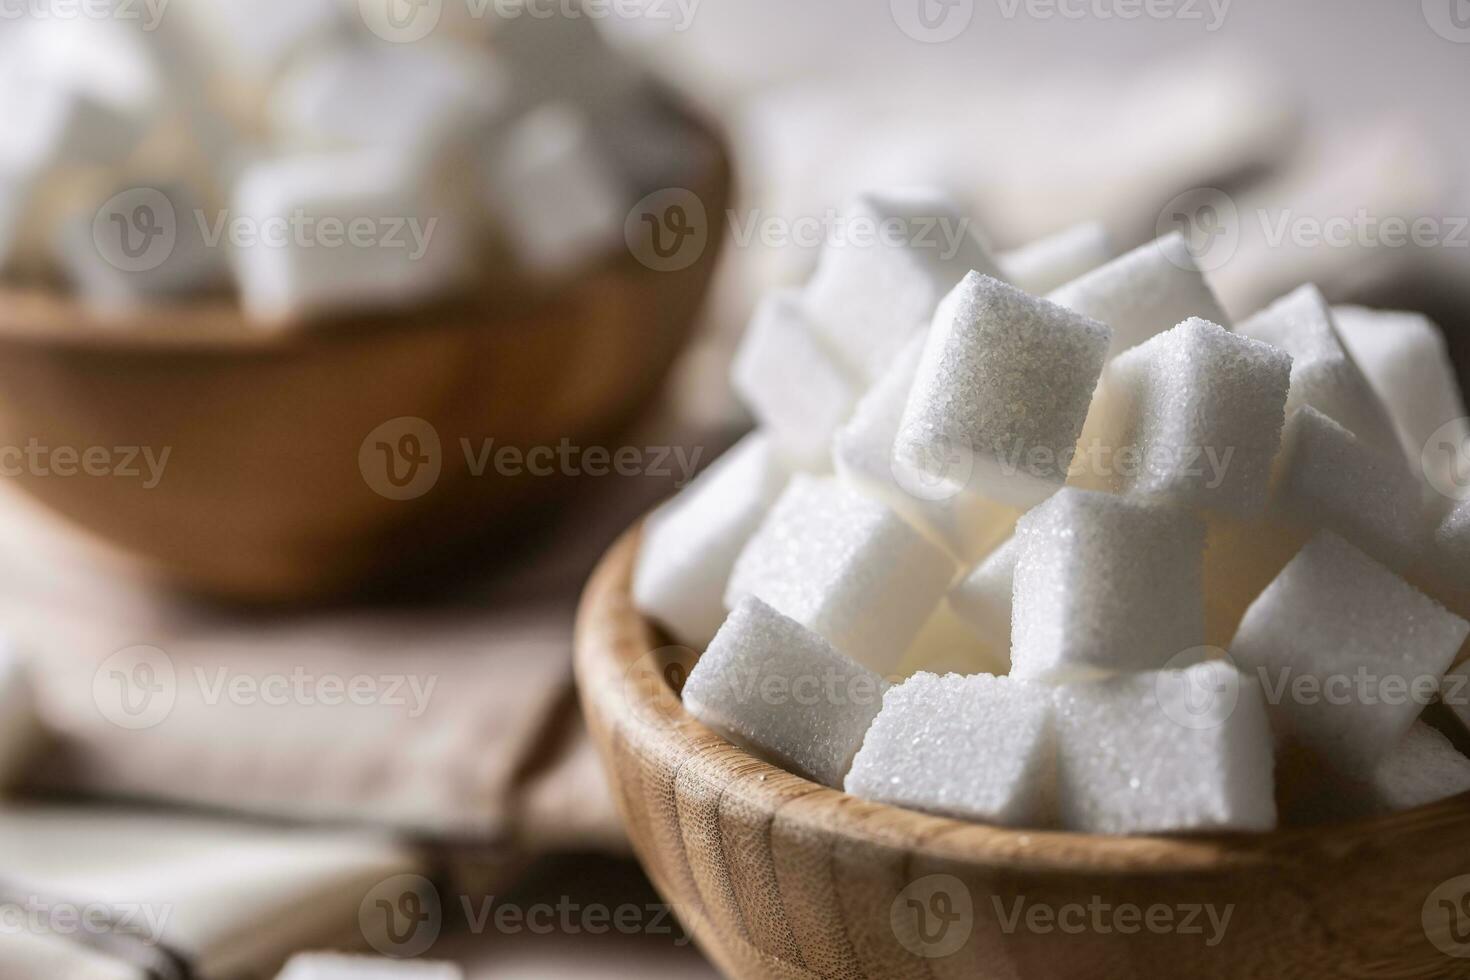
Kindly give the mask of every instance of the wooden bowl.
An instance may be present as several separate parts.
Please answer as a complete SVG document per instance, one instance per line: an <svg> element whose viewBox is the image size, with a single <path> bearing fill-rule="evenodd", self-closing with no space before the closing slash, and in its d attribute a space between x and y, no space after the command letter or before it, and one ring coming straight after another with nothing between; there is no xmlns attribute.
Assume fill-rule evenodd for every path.
<svg viewBox="0 0 1470 980"><path fill-rule="evenodd" d="M472 295L406 313L357 316L297 332L265 332L250 326L230 298L156 309L123 322L96 319L69 297L42 290L0 289L0 446L124 450L111 457L120 470L130 446L170 452L162 480L150 488L143 479L7 471L11 481L65 517L188 588L236 599L274 601L320 598L415 564L553 493L556 478L472 472L461 439L477 453L493 437L495 447L588 446L614 434L652 398L691 326L714 266L730 185L727 157L714 133L686 117L702 161L684 185L700 197L712 222L707 246L694 264L677 271L654 271L623 249L564 288L538 291L494 281ZM440 476L398 489L386 480L387 453L428 446L418 423L383 424L402 418L422 420L439 439ZM403 480L415 473L406 454L395 463Z"/></svg>
<svg viewBox="0 0 1470 980"><path fill-rule="evenodd" d="M577 625L576 666L582 702L637 854L653 881L710 958L731 978L1140 978L1382 978L1470 977L1470 942L1470 796L1372 821L1264 834L1194 838L1127 838L1008 830L959 822L858 800L770 766L708 731L684 712L676 692L697 654L668 643L634 608L629 587L639 538L635 529L614 546L586 588Z"/></svg>

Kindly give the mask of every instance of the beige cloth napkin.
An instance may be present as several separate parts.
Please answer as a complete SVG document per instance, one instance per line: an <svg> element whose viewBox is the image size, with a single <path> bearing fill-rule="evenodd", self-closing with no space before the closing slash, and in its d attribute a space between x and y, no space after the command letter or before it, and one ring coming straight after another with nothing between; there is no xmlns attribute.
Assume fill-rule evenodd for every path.
<svg viewBox="0 0 1470 980"><path fill-rule="evenodd" d="M390 827L425 837L518 849L620 846L620 827L599 767L578 719L571 669L571 636L576 602L586 576L606 546L643 511L671 490L671 478L586 479L564 517L536 535L534 545L493 555L442 598L390 608L344 609L275 616L241 613L191 603L128 581L25 501L0 494L0 622L30 657L42 719L51 739L28 772L28 790L184 804L243 814ZM682 444L712 458L718 448L691 439Z"/></svg>

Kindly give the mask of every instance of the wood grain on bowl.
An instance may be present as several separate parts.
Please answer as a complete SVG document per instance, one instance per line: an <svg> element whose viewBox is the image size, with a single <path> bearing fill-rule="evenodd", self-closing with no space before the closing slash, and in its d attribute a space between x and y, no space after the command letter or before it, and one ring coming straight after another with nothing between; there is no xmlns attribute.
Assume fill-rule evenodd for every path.
<svg viewBox="0 0 1470 980"><path fill-rule="evenodd" d="M871 804L788 774L727 743L684 713L675 690L698 656L668 642L633 606L630 583L639 539L635 528L612 548L586 589L577 624L576 663L580 696L636 852L659 890L715 963L731 978L1036 978L1044 980L1075 978L1213 978L1470 977L1470 942L1470 797L1371 821L1266 834L1196 838L1117 838L997 829Z"/></svg>
<svg viewBox="0 0 1470 980"><path fill-rule="evenodd" d="M99 319L69 297L39 289L0 288L0 447L144 448L169 455L162 480L57 476L21 467L11 481L64 517L188 588L232 598L269 601L308 599L341 592L427 558L553 494L559 480L527 473L472 472L461 439L479 454L492 438L494 447L589 446L612 436L653 397L687 334L706 291L721 237L716 226L696 263L674 272L654 271L624 249L555 290L488 281L474 293L410 312L358 314L297 331L264 331L248 323L232 301L216 298L154 309L121 319ZM400 418L421 420L439 441L440 474L421 491L379 493L370 470L379 448L364 443L380 426ZM731 183L724 148L714 133L688 117L684 122L708 150L687 182L714 221L725 213ZM427 451L424 426L401 433L391 426L382 433L389 454L404 433L418 440L403 446Z"/></svg>

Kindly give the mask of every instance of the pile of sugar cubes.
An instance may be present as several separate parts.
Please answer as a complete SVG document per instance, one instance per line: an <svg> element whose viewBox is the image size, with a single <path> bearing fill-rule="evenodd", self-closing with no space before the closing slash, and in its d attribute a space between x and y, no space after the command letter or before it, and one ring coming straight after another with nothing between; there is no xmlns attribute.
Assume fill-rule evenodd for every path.
<svg viewBox="0 0 1470 980"><path fill-rule="evenodd" d="M253 322L276 325L345 310L407 306L449 295L493 274L543 283L559 281L621 246L632 202L671 181L668 170L700 150L641 72L604 42L594 19L572 4L506 16L507 5L402 4L399 0L178 0L163 5L97 0L88 16L8 18L0 28L0 279L69 290L102 312L130 312L151 304L234 291ZM407 33L416 18L430 18L431 31ZM116 2L116 15L97 15Z"/></svg>
<svg viewBox="0 0 1470 980"><path fill-rule="evenodd" d="M1470 626L1470 503L1454 508L1424 446L1444 434L1466 446L1465 408L1438 329L1420 315L1332 307L1309 285L1233 326L1177 233L1116 256L1104 231L1087 223L1010 253L994 253L955 202L932 190L904 189L858 196L805 287L773 294L759 307L735 362L732 381L759 427L647 521L633 583L637 606L680 642L704 651L681 691L685 707L712 730L799 775L869 800L990 824L1114 834L1242 831L1379 814L1470 791L1470 762L1453 744L1470 738L1470 667L1456 670Z"/></svg>

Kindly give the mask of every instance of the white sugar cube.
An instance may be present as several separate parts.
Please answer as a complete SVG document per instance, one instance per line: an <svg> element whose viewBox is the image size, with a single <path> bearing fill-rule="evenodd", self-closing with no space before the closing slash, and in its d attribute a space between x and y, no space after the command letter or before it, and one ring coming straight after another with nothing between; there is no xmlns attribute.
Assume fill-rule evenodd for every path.
<svg viewBox="0 0 1470 980"><path fill-rule="evenodd" d="M1209 285L1198 268L1183 236L1175 232L1138 248L1051 292L1049 299L1112 328L1110 358L1140 344L1192 317L1227 326L1229 322Z"/></svg>
<svg viewBox="0 0 1470 980"><path fill-rule="evenodd" d="M789 468L765 433L751 433L649 518L644 530L632 590L639 609L665 626L680 641L701 650L707 646L725 617L724 592L736 559L789 478Z"/></svg>
<svg viewBox="0 0 1470 980"><path fill-rule="evenodd" d="M743 339L732 366L732 387L759 423L765 427L795 459L812 468L820 468L828 459L834 432L851 414L859 393L856 383L828 351L814 330L797 290L782 290L761 301Z"/></svg>
<svg viewBox="0 0 1470 980"><path fill-rule="evenodd" d="M97 208L89 208L68 218L56 232L54 246L55 262L76 294L102 313L128 313L154 302L199 295L229 282L230 271L223 241L210 241L212 216L202 205L202 197L190 186L178 183L156 187L122 189Z"/></svg>
<svg viewBox="0 0 1470 980"><path fill-rule="evenodd" d="M1167 506L1068 487L1023 517L1016 528L1020 551L1015 565L1012 635L1012 676L1033 679L1065 679L1107 672L1158 669L1175 656L1203 644L1202 571L1204 524L1187 512Z"/></svg>
<svg viewBox="0 0 1470 980"><path fill-rule="evenodd" d="M1288 416L1304 405L1312 406L1356 435L1361 441L1383 453L1399 453L1399 442L1387 411L1342 343L1327 302L1315 286L1304 285L1237 326L1237 332L1282 349L1292 356L1291 385L1286 408Z"/></svg>
<svg viewBox="0 0 1470 980"><path fill-rule="evenodd" d="M828 241L806 290L806 299L819 330L857 373L871 382L876 381L907 342L929 323L940 301L971 270L999 277L998 267L969 220L947 196L927 191L897 191L862 195L847 208L838 229Z"/></svg>
<svg viewBox="0 0 1470 980"><path fill-rule="evenodd" d="M431 154L440 143L489 124L507 110L510 81L501 65L472 45L438 41L404 45L341 41L301 59L274 87L269 108L271 122L280 137L309 148L389 145Z"/></svg>
<svg viewBox="0 0 1470 980"><path fill-rule="evenodd" d="M1470 760L1456 750L1448 738L1423 722L1416 722L1373 771L1370 781L1378 812L1389 812L1414 808L1470 791Z"/></svg>
<svg viewBox="0 0 1470 980"><path fill-rule="evenodd" d="M1272 463L1279 449L1290 382L1290 355L1270 345L1233 334L1216 324L1192 318L1114 359L1104 373L1081 446L1082 485L1164 498L1178 504L1243 517L1259 515L1268 501Z"/></svg>
<svg viewBox="0 0 1470 980"><path fill-rule="evenodd" d="M1024 246L996 256L1005 279L1024 291L1036 295L1045 295L1099 267L1115 256L1111 239L1105 227L1099 222L1083 222Z"/></svg>
<svg viewBox="0 0 1470 980"><path fill-rule="evenodd" d="M947 603L961 619L967 623L977 636L1009 652L1012 626L1013 594L1016 568L1021 553L1021 539L1013 534L959 581L948 594Z"/></svg>
<svg viewBox="0 0 1470 980"><path fill-rule="evenodd" d="M939 602L958 569L943 550L920 535L888 507L833 479L796 475L737 560L725 595L726 606L732 608L743 598L753 595L817 632L863 664L886 675L891 672Z"/></svg>
<svg viewBox="0 0 1470 980"><path fill-rule="evenodd" d="M1416 721L1372 768L1347 773L1325 769L1308 757L1285 760L1285 768L1280 771L1283 782L1283 801L1294 823L1327 823L1377 816L1426 805L1470 791L1470 761L1441 733L1423 721Z"/></svg>
<svg viewBox="0 0 1470 980"><path fill-rule="evenodd" d="M1416 313L1368 310L1360 307L1341 306L1332 310L1341 338L1390 415L1403 451L1416 470L1421 464L1432 468L1425 478L1429 479L1431 499L1441 494L1433 486L1455 486L1453 471L1461 447L1470 444L1470 421L1442 332L1430 319ZM1430 442L1440 432L1446 445L1433 447Z"/></svg>
<svg viewBox="0 0 1470 980"><path fill-rule="evenodd" d="M484 196L489 212L499 223L521 265L536 276L557 278L624 246L624 226L632 200L615 163L597 141L583 109L568 103L553 103L537 108L515 123L495 145L488 163Z"/></svg>
<svg viewBox="0 0 1470 980"><path fill-rule="evenodd" d="M888 504L933 540L941 544L962 563L969 564L993 549L997 542L1009 534L1021 511L969 494L932 493L930 488L907 477L900 481L893 459L893 448L924 349L925 336L913 338L882 377L859 401L850 419L836 433L831 450L837 474L870 495Z"/></svg>
<svg viewBox="0 0 1470 980"><path fill-rule="evenodd" d="M464 974L462 968L453 963L383 958L332 953L302 953L292 956L275 980L463 980Z"/></svg>
<svg viewBox="0 0 1470 980"><path fill-rule="evenodd" d="M894 463L911 483L930 487L936 500L969 494L1024 508L1046 498L1065 480L1103 363L1110 333L1105 326L982 274L970 273L937 310L894 446Z"/></svg>
<svg viewBox="0 0 1470 980"><path fill-rule="evenodd" d="M259 162L247 168L235 186L229 228L225 229L244 306L251 317L265 322L286 320L327 310L405 305L446 289L465 275L461 229L433 202L420 170L393 152L375 151L317 154Z"/></svg>
<svg viewBox="0 0 1470 980"><path fill-rule="evenodd" d="M1422 525L1422 498L1419 484L1396 449L1390 455L1379 452L1312 406L1304 406L1288 419L1278 460L1273 493L1275 512L1304 530L1329 529L1388 566L1401 569L1427 544Z"/></svg>
<svg viewBox="0 0 1470 980"><path fill-rule="evenodd" d="M7 789L28 763L41 742L42 734L33 692L25 664L17 653L7 645L0 647L0 790Z"/></svg>
<svg viewBox="0 0 1470 980"><path fill-rule="evenodd" d="M1220 660L1201 662L1187 670L1150 672L1056 689L1059 809L1062 827L1077 831L1118 834L1272 830L1276 825L1271 734L1261 687Z"/></svg>
<svg viewBox="0 0 1470 980"><path fill-rule="evenodd" d="M686 680L682 695L685 706L701 722L780 765L826 786L839 787L874 717L878 714L887 685L879 675L855 662L822 637L755 598L747 597L738 603Z"/></svg>
<svg viewBox="0 0 1470 980"><path fill-rule="evenodd" d="M881 711L869 729L843 786L848 793L862 798L951 817L1015 827L1046 827L1054 821L1055 753L1050 688L996 676L919 673L885 693Z"/></svg>
<svg viewBox="0 0 1470 980"><path fill-rule="evenodd" d="M1269 694L1272 724L1281 745L1288 751L1304 750L1319 761L1349 773L1373 766L1404 735L1434 692L1470 629L1469 625L1334 534L1324 531L1315 536L1250 607L1230 648L1237 664L1261 682Z"/></svg>

